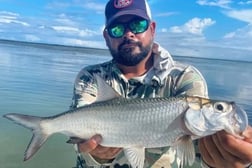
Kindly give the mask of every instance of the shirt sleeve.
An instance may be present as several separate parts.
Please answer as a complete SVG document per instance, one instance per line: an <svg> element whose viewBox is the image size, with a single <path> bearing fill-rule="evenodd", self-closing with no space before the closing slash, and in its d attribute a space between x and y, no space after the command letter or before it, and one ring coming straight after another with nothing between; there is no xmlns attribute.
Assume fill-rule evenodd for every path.
<svg viewBox="0 0 252 168"><path fill-rule="evenodd" d="M175 79L174 92L175 90L175 96L185 94L189 96L193 96L208 97L208 90L206 82L204 78L200 72L194 67L192 66L188 66L182 71L180 73Z"/></svg>
<svg viewBox="0 0 252 168"><path fill-rule="evenodd" d="M74 85L73 95L72 102L70 108L75 108L79 107L93 103L96 99L97 91L97 86L95 81L93 77L89 72L84 69L80 71L75 80Z"/></svg>

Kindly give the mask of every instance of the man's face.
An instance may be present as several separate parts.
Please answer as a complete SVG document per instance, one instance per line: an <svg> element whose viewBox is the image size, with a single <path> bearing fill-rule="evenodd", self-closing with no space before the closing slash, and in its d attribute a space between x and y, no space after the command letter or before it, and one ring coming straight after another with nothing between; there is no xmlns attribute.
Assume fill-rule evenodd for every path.
<svg viewBox="0 0 252 168"><path fill-rule="evenodd" d="M142 23L142 19L138 17L127 15L128 16L123 16L114 21L111 25L113 31L110 31L110 25L107 30L104 31L104 38L114 60L118 63L122 65L129 66L134 66L141 62L144 58L146 58L151 51L154 37L155 29L155 23L150 21L148 21L148 26L145 31L140 33L138 32L136 33L132 27L134 27L134 25ZM114 37L110 34L114 32L115 30L114 34L118 34L117 29L122 30L124 28L123 34L119 33L120 37Z"/></svg>

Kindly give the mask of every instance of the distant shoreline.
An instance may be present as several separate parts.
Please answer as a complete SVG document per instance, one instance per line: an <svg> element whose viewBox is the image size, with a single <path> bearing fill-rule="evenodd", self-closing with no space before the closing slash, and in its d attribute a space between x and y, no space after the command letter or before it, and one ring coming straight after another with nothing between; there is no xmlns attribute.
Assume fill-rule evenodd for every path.
<svg viewBox="0 0 252 168"><path fill-rule="evenodd" d="M22 41L14 40L4 39L0 39L0 43L6 42L11 44L15 43L23 45L32 46L38 46L53 47L59 47L68 48L68 47L72 48L85 49L89 49L94 50L92 49L106 51L109 49L97 48L87 47L81 46L65 45L61 44L47 43L34 42Z"/></svg>
<svg viewBox="0 0 252 168"><path fill-rule="evenodd" d="M35 42L21 41L5 39L0 39L0 44L3 43L16 44L14 43L21 45L32 46L37 47L54 48L64 48L66 51L69 47L69 50L76 49L79 51L93 50L97 50L97 52L103 52L101 53L108 52L109 54L109 50L108 49L100 48L96 48L81 46L65 45L61 44L45 43ZM214 60L227 61L246 62L252 62L252 61L238 60L215 58L200 57L192 56L187 56L175 55L171 55L176 58L176 57L188 59L190 58L197 59L203 59Z"/></svg>

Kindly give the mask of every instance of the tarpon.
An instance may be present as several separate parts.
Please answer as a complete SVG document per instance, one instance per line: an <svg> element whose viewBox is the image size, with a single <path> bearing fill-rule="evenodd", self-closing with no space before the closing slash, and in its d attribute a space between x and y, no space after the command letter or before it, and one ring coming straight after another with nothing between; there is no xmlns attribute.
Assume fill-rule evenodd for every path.
<svg viewBox="0 0 252 168"><path fill-rule="evenodd" d="M181 159L183 164L187 164L192 165L195 159L195 154L192 140L216 133L218 131L223 130L242 139L241 134L248 125L248 118L245 111L239 107L233 102L212 100L195 96L184 96L173 98L160 98L126 99L121 97L100 77L96 75L95 78L97 82L98 94L96 102L82 107L67 111L58 115L47 117L41 117L10 113L3 116L11 120L20 125L33 131L33 136L25 152L24 160L30 159L39 149L50 136L56 133L62 133L74 139L87 139L96 134L100 134L102 137L101 145L109 147L121 147L133 168L143 168L146 148L156 148L170 146L176 150L177 157Z"/></svg>

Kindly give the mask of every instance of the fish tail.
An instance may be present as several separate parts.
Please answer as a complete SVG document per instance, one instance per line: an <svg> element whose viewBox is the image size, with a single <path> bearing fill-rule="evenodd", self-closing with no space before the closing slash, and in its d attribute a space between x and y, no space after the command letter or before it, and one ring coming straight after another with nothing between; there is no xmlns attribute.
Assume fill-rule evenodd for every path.
<svg viewBox="0 0 252 168"><path fill-rule="evenodd" d="M24 161L29 160L40 148L48 138L51 135L46 134L43 130L40 123L44 119L41 117L31 116L27 115L10 113L11 114L5 114L3 117L8 119L19 125L31 130L33 133L33 135L28 146L27 147L24 156Z"/></svg>

